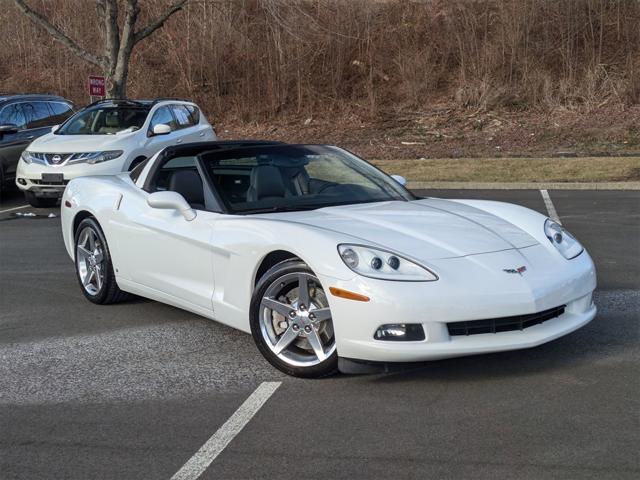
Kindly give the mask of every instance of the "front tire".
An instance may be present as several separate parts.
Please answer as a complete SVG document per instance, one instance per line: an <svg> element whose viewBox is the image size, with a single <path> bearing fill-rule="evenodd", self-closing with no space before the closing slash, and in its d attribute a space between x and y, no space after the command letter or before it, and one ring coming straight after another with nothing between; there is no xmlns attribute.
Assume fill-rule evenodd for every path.
<svg viewBox="0 0 640 480"><path fill-rule="evenodd" d="M75 253L76 275L82 291L86 298L94 304L108 304L120 302L128 298L129 294L120 290L116 282L114 271L107 242L99 225L94 218L89 217L83 220L75 231Z"/></svg>
<svg viewBox="0 0 640 480"><path fill-rule="evenodd" d="M288 375L310 378L318 378L335 374L338 370L338 360L334 329L326 293L312 270L303 261L292 259L279 263L266 272L257 285L252 298L250 310L250 323L252 335L259 350L271 364Z"/></svg>
<svg viewBox="0 0 640 480"><path fill-rule="evenodd" d="M24 191L25 199L32 207L37 208L51 208L57 206L58 198L45 198L36 196L33 192L29 191Z"/></svg>

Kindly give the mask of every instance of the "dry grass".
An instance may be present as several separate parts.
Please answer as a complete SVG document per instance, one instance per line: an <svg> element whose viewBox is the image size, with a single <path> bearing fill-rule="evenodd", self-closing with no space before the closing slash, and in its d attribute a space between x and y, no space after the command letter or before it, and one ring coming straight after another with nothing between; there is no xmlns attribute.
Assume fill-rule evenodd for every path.
<svg viewBox="0 0 640 480"><path fill-rule="evenodd" d="M587 182L640 181L640 157L588 157L586 158L499 158L477 159L435 159L413 160L380 160L371 162L388 173L401 175L413 182L436 182L440 181L461 182Z"/></svg>

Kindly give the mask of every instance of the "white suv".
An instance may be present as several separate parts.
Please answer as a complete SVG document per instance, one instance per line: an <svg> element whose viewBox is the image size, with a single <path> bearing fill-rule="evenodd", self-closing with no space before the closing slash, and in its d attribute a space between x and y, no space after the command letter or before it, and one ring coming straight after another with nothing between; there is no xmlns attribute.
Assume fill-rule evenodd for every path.
<svg viewBox="0 0 640 480"><path fill-rule="evenodd" d="M216 133L195 103L173 99L159 99L154 101L104 100L89 105L47 134L34 140L23 153L17 166L16 184L24 193L27 201L34 207L50 207L55 205L62 194L67 183L75 177L94 175L108 175L130 170L165 147L176 144L217 140Z"/></svg>

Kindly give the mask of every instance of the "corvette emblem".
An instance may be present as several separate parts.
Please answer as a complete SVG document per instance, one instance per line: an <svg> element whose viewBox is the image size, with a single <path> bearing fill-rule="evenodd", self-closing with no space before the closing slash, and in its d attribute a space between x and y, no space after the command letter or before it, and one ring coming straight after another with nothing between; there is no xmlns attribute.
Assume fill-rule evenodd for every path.
<svg viewBox="0 0 640 480"><path fill-rule="evenodd" d="M521 276L527 270L526 266L521 266L514 269L503 269L504 272L512 274L518 274Z"/></svg>

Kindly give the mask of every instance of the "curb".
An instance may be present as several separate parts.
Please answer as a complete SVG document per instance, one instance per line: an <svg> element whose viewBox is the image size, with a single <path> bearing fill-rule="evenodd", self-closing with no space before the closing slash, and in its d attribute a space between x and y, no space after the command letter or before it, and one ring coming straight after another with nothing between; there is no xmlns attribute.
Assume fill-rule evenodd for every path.
<svg viewBox="0 0 640 480"><path fill-rule="evenodd" d="M537 190L541 189L550 190L630 190L628 191L640 190L640 182L595 182L591 183L573 182L529 182L515 183L493 182L431 182L409 181L406 188L413 189L474 189L479 190L483 189L500 190Z"/></svg>

